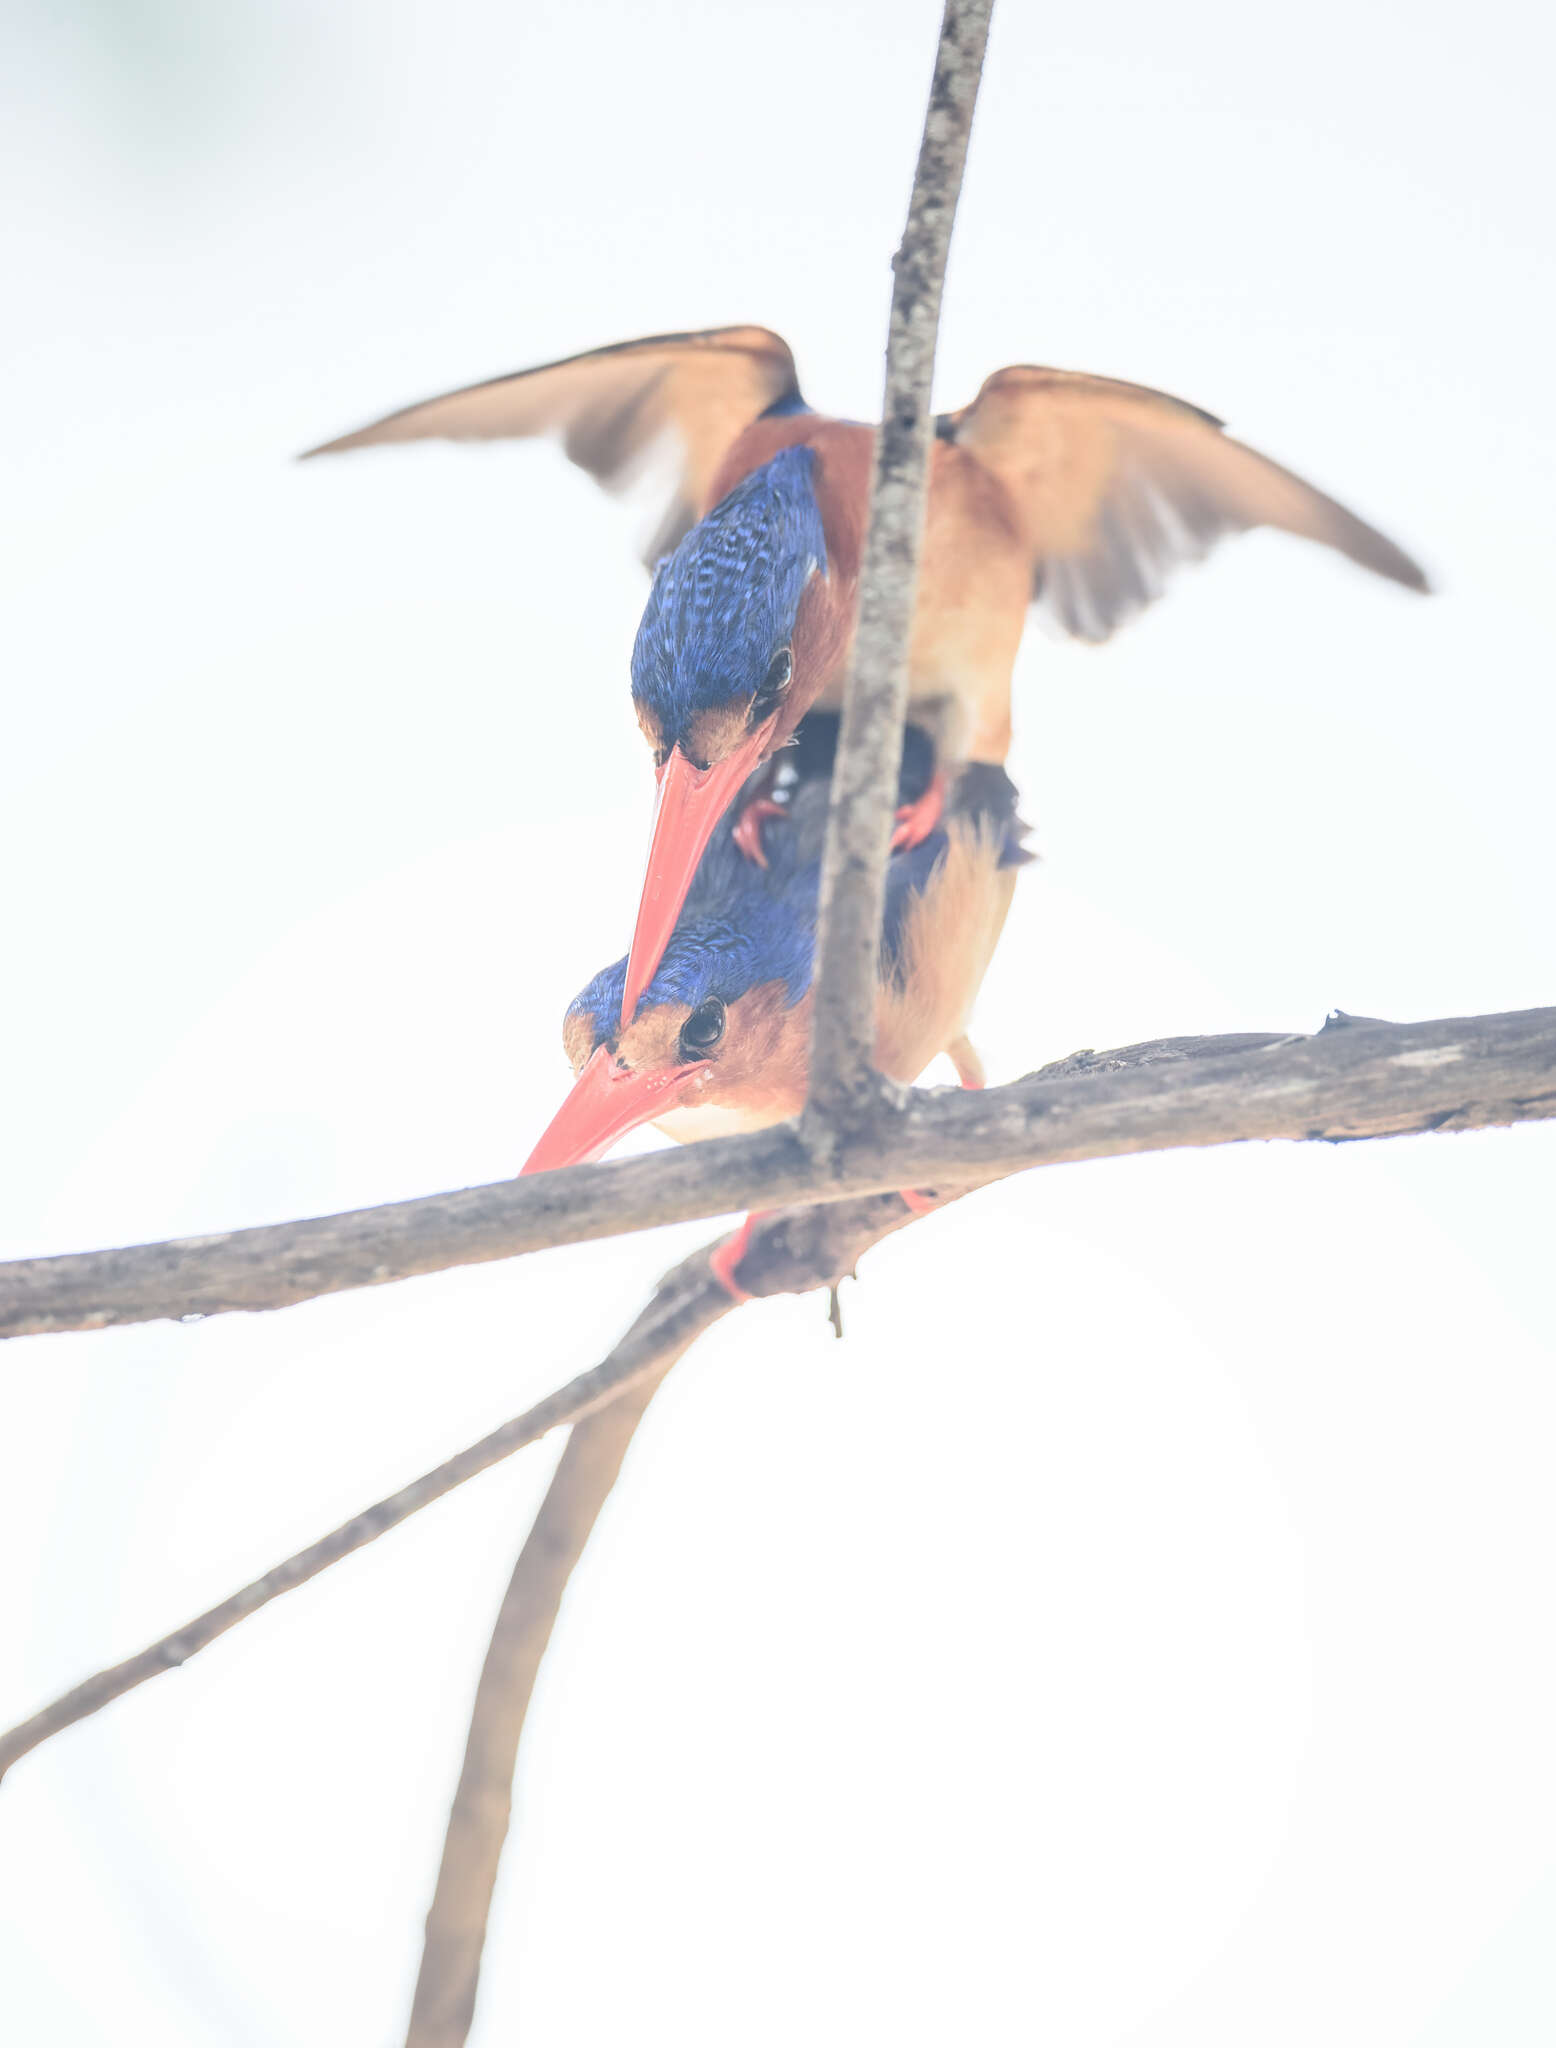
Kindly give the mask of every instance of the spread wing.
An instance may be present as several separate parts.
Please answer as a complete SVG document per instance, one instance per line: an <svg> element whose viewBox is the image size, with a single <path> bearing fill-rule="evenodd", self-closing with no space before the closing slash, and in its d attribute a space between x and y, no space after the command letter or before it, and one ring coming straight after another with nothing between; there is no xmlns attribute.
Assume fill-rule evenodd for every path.
<svg viewBox="0 0 1556 2048"><path fill-rule="evenodd" d="M1422 570L1388 539L1321 492L1226 435L1215 417L1155 390L1103 378L1032 366L1016 366L991 375L972 405L939 421L940 435L972 453L1007 486L1025 524L1034 556L1033 601L1071 635L1097 642L1161 594L1174 567L1205 556L1222 537L1260 526L1277 528L1337 549L1365 568L1420 592L1429 588Z"/></svg>
<svg viewBox="0 0 1556 2048"><path fill-rule="evenodd" d="M730 444L748 424L777 403L801 403L793 357L782 338L761 326L739 326L625 342L492 380L419 403L307 452L312 457L387 443L431 439L478 440L558 435L568 457L609 490L623 490L635 480L668 440L677 459L670 498L647 555L650 564L674 546L706 508L707 491Z"/></svg>

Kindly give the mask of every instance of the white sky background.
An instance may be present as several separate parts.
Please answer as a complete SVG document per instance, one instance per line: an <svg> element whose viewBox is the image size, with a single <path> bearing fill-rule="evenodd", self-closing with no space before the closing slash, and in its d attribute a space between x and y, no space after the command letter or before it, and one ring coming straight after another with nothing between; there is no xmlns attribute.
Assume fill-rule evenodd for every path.
<svg viewBox="0 0 1556 2048"><path fill-rule="evenodd" d="M1169 1155L1034 1174L926 1222L869 1257L834 1345L820 1299L757 1305L708 1336L659 1397L567 1606L527 1737L476 2042L1056 2042L1072 2048L1521 2048L1556 2036L1552 1127L1390 1145ZM562 1007L627 940L651 791L625 678L643 587L630 518L548 449L422 450L295 468L293 450L451 384L644 331L757 319L788 335L815 403L868 416L938 9L928 4L505 7L479 0L54 10L35 0L4 27L4 916L2 1249L15 1256L260 1222L499 1178L513 1171L563 1091ZM1207 405L1417 550L1445 587L1428 605L1278 537L1236 543L1102 653L1031 638L1018 673L1016 775L1044 862L1025 874L977 1031L997 1079L1072 1049L1170 1033L1316 1026L1328 1007L1405 1018L1550 1002L1553 981L1549 15L1520 6L1042 7L1001 0L953 258L938 388L954 406L996 365L1031 358L1143 379ZM517 1459L18 1767L0 1792L0 2021L8 2041L340 2048L399 2039L476 1668L512 1557L555 1453ZM243 1318L7 1345L0 1469L0 1721L133 1649L594 1361L701 1225Z"/></svg>

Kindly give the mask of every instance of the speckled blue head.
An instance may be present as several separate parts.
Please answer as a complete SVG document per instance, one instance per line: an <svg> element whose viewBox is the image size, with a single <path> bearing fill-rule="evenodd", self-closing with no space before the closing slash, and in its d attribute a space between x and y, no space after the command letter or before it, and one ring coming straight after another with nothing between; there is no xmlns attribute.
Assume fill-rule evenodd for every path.
<svg viewBox="0 0 1556 2048"><path fill-rule="evenodd" d="M756 1128L799 1113L806 1095L821 847L831 791L822 714L814 714L797 746L785 815L761 833L767 867L756 866L737 846L728 818L710 841L674 928L622 1024L627 962L619 961L594 978L569 1007L562 1033L575 1084L525 1165L529 1173L600 1158L619 1138L648 1121L682 1139ZM946 803L945 821L889 861L879 963L878 1053L884 1070L910 1080L957 1026L955 1003L972 999L1008 896L992 885L996 873L1025 859L1013 788L999 768L976 764L964 770ZM899 797L914 787L934 751L905 745Z"/></svg>
<svg viewBox="0 0 1556 2048"><path fill-rule="evenodd" d="M801 727L791 756L798 785L785 819L763 836L768 866L754 866L735 843L732 817L721 822L703 855L672 936L637 1006L640 1013L677 1005L692 1010L714 995L730 1006L755 988L777 984L788 1009L799 1003L811 987L819 898L820 858L838 723L836 714L812 713ZM915 845L893 854L886 871L880 968L883 983L900 984L904 930L912 907L927 889L949 846L944 823ZM976 763L962 770L948 815L977 822L994 843L999 867L1017 866L1027 861L1014 786L999 767ZM621 959L595 976L568 1007L567 1020L588 1027L588 1049L617 1036L627 962ZM905 734L898 797L909 802L924 794L936 765L928 734L910 725Z"/></svg>
<svg viewBox="0 0 1556 2048"><path fill-rule="evenodd" d="M672 1004L694 1009L714 995L731 1005L753 989L768 984L781 984L785 1006L797 1004L811 986L819 891L819 860L797 859L798 835L787 830L773 832L770 867L758 869L738 850L729 831L723 829L709 846L668 946L637 1007L639 1013ZM625 957L597 974L568 1008L568 1019L587 1019L596 1045L613 1036L618 1029L627 963Z"/></svg>
<svg viewBox="0 0 1556 2048"><path fill-rule="evenodd" d="M796 861L786 872L781 862L798 837L783 826L769 836L775 860L767 870L757 869L736 850L727 834L716 839L705 856L693 890L655 974L638 1001L638 1016L666 1007L693 1011L714 995L731 1007L755 988L777 986L786 1009L800 1002L812 986L819 897L819 858ZM903 937L908 917L946 855L949 835L939 827L917 845L893 856L887 871L879 970L884 984L901 984ZM614 1039L618 1032L627 962L624 958L597 974L568 1007L567 1022L588 1026L588 1048ZM1009 783L996 769L999 808L986 811L1000 829L998 866L1017 866L1027 861Z"/></svg>
<svg viewBox="0 0 1556 2048"><path fill-rule="evenodd" d="M814 493L814 451L804 446L787 448L739 483L659 565L631 658L633 698L650 735L664 750L687 744L692 727L707 713L734 709L755 701L793 635L801 598L813 573L826 573L827 555L821 516Z"/></svg>

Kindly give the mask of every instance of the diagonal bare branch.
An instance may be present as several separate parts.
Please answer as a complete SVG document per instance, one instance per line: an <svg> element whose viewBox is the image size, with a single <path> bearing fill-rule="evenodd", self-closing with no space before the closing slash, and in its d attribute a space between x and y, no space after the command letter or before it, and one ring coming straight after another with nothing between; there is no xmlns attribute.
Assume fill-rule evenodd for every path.
<svg viewBox="0 0 1556 2048"><path fill-rule="evenodd" d="M908 652L916 598L932 439L931 388L944 276L984 57L992 0L947 0L904 237L896 253L882 405L852 668L845 694L822 871L807 1126L815 1142L830 1144L832 1127L868 1113L881 1089L873 1074L877 966L887 857L908 688Z"/></svg>
<svg viewBox="0 0 1556 2048"><path fill-rule="evenodd" d="M667 1273L629 1330L603 1361L513 1420L340 1526L223 1601L130 1658L94 1675L0 1737L0 1775L33 1748L151 1679L179 1666L245 1618L337 1563L473 1477L556 1428L584 1422L618 1400L651 1390L698 1336L736 1305L709 1267L707 1246ZM756 1227L739 1271L741 1284L752 1296L807 1291L851 1271L866 1248L915 1219L895 1194L768 1216Z"/></svg>
<svg viewBox="0 0 1556 2048"><path fill-rule="evenodd" d="M997 1089L911 1092L903 1110L851 1127L831 1160L822 1165L790 1125L617 1163L583 1167L370 1209L193 1239L0 1264L0 1336L87 1329L163 1318L282 1307L325 1294L761 1205L831 1200L899 1188L984 1182L1025 1168L1170 1148L1278 1138L1357 1137L1502 1124L1556 1115L1556 1008L1408 1024L1363 1023L1306 1037L1239 1034L1193 1041L1201 1055L1191 1060L1125 1052L1098 1064L1065 1064Z"/></svg>
<svg viewBox="0 0 1556 2048"><path fill-rule="evenodd" d="M536 1680L568 1583L617 1476L639 1422L664 1375L651 1375L574 1427L506 1590L478 1682L461 1775L451 1811L434 1896L427 1917L423 1951L405 2048L461 2048L473 2018L488 1917L509 1822L517 1750Z"/></svg>
<svg viewBox="0 0 1556 2048"><path fill-rule="evenodd" d="M1410 1026L1341 1019L1313 1037L1240 1036L1160 1041L1104 1054L1079 1053L1002 1094L1013 1106L996 1127L952 1149L936 1129L915 1132L916 1108L890 1118L894 1144L876 1151L895 1162L885 1177L950 1198L1034 1163L1034 1152L1054 1161L1259 1138L1329 1140L1468 1130L1556 1116L1556 1009ZM658 1375L733 1304L709 1270L706 1249L674 1269L608 1358L522 1415L344 1525L137 1656L94 1676L0 1738L0 1772L46 1739L191 1656L246 1617L549 1430L580 1420ZM879 1189L880 1168L865 1174L865 1196L786 1211L759 1224L737 1278L752 1296L806 1291L850 1272L868 1247L912 1219L901 1199ZM933 1109L963 1105L961 1094L925 1098Z"/></svg>
<svg viewBox="0 0 1556 2048"><path fill-rule="evenodd" d="M734 1305L713 1280L703 1251L671 1270L621 1341L601 1363L447 1461L364 1510L217 1605L129 1659L94 1675L0 1738L0 1774L38 1744L165 1671L176 1668L245 1618L380 1536L458 1486L558 1427L581 1422L624 1394L657 1379L703 1331Z"/></svg>

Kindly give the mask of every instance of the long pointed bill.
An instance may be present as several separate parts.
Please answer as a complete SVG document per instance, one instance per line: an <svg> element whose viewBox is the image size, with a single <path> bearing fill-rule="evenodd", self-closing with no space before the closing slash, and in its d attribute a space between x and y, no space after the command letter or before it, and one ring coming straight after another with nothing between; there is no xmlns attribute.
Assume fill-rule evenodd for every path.
<svg viewBox="0 0 1556 2048"><path fill-rule="evenodd" d="M618 1066L607 1046L597 1047L577 1076L572 1090L520 1171L524 1175L597 1160L624 1134L667 1110L697 1070L695 1064L664 1069L635 1070Z"/></svg>
<svg viewBox="0 0 1556 2048"><path fill-rule="evenodd" d="M671 936L699 862L714 829L747 777L758 767L771 741L775 720L769 720L725 758L703 770L695 767L679 747L672 751L660 775L648 864L627 966L621 1013L622 1028L630 1022L643 991L653 978Z"/></svg>

